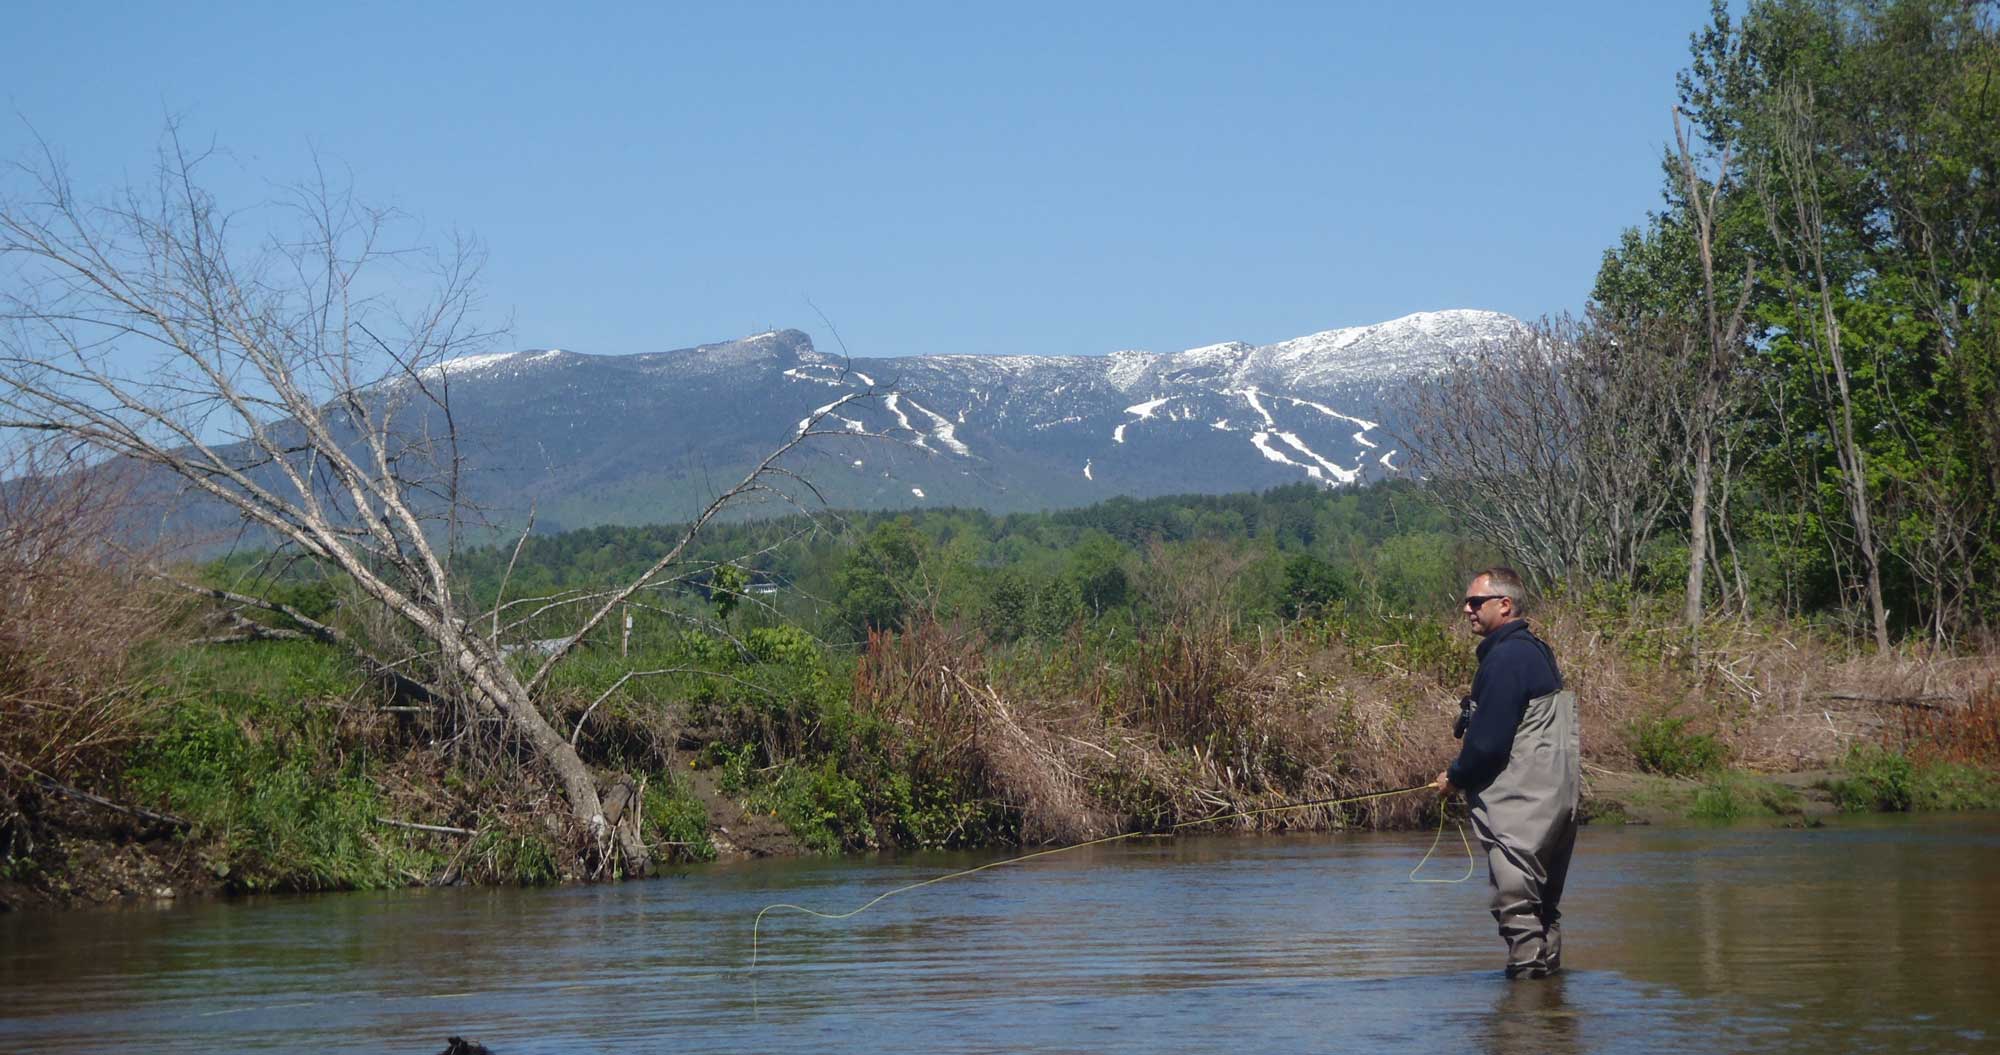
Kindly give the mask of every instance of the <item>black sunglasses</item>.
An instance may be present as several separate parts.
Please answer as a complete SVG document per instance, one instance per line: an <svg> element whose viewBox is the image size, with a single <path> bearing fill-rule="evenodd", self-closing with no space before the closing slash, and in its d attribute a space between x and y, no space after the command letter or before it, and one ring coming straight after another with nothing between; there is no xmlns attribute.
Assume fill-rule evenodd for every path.
<svg viewBox="0 0 2000 1055"><path fill-rule="evenodd" d="M1486 602L1499 599L1507 595L1476 595L1463 598L1462 607L1472 611L1478 611Z"/></svg>

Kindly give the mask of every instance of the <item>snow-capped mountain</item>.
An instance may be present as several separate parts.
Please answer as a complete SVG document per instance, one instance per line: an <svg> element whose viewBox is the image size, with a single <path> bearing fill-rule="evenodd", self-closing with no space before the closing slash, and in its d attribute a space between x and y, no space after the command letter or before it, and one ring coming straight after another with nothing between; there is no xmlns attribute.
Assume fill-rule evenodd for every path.
<svg viewBox="0 0 2000 1055"><path fill-rule="evenodd" d="M472 497L498 521L517 522L533 501L543 528L672 520L687 515L818 414L824 414L796 463L831 504L852 508L952 503L1001 511L1083 504L1119 495L1240 491L1305 480L1333 487L1398 471L1400 453L1386 425L1393 393L1404 383L1518 331L1518 321L1493 311L1425 312L1371 326L1332 330L1264 346L1232 341L1165 355L1125 350L1102 356L982 356L955 354L851 360L822 353L798 330L784 330L663 353L602 356L550 349L463 358L431 368L448 376L453 413L476 473Z"/></svg>

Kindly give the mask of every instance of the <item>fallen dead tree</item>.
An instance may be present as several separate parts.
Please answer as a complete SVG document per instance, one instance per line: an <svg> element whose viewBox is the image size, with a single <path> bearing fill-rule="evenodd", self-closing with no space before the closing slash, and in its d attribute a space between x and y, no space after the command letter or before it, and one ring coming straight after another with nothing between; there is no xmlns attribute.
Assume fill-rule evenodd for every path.
<svg viewBox="0 0 2000 1055"><path fill-rule="evenodd" d="M302 634L348 650L412 702L505 724L509 750L522 752L559 782L571 821L603 864L643 873L651 858L634 825L617 825L590 768L538 699L555 667L634 595L680 575L682 558L703 527L731 502L756 493L796 503L811 487L781 462L843 403L873 394L859 391L816 413L734 486L720 493L653 564L633 580L585 598L560 645L527 672L509 662L499 640L500 610L478 611L451 569L468 509L458 486L468 468L451 421L451 360L489 347L495 336L475 319L479 250L465 241L442 247L393 244L397 217L362 205L321 178L293 190L261 244L250 241L197 178L204 160L169 129L151 186L105 202L83 201L52 153L22 170L27 185L0 201L0 324L0 426L48 437L105 465L123 466L229 512L274 547L276 561L304 560L348 588L366 610L341 627L250 591L218 589L163 568L157 571L220 604L233 636ZM605 790L628 784L614 775Z"/></svg>

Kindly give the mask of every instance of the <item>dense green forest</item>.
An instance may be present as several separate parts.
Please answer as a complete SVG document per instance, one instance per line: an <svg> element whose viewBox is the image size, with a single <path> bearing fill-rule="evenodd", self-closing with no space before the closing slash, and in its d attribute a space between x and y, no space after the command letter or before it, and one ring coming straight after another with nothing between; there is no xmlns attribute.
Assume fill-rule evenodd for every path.
<svg viewBox="0 0 2000 1055"><path fill-rule="evenodd" d="M647 594L634 621L656 626L683 625L706 609L728 612L742 626L796 625L835 645L861 642L869 629L897 630L915 610L932 620L969 622L997 641L1059 637L1080 623L1131 623L1140 613L1147 570L1177 560L1221 561L1231 565L1233 617L1248 625L1296 617L1339 601L1399 615L1447 609L1462 570L1493 558L1496 552L1453 535L1439 506L1408 482L1391 482L1347 492L1301 484L1258 494L1117 499L1082 509L1000 516L963 508L722 523L707 530L688 554L684 574ZM481 602L562 596L632 579L683 530L677 525L590 528L467 553L458 566ZM523 634L546 638L562 631L563 616L556 613Z"/></svg>

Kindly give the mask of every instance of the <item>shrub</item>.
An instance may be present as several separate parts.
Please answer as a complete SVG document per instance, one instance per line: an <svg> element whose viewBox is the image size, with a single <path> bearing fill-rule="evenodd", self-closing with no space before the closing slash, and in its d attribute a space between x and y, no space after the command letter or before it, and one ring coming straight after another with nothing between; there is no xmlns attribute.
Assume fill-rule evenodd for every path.
<svg viewBox="0 0 2000 1055"><path fill-rule="evenodd" d="M825 855L873 844L874 836L861 784L841 772L831 757L817 766L785 765L775 779L749 796L750 808L773 812L809 850Z"/></svg>
<svg viewBox="0 0 2000 1055"><path fill-rule="evenodd" d="M1640 717L1627 725L1625 736L1636 763L1642 771L1670 777L1683 777L1714 771L1726 760L1726 748L1711 734L1691 732L1689 718L1660 716Z"/></svg>
<svg viewBox="0 0 2000 1055"><path fill-rule="evenodd" d="M5 837L16 798L35 796L42 777L97 788L172 694L172 686L151 664L152 654L176 620L182 599L168 595L142 571L151 554L129 555L111 541L123 537L118 523L126 516L127 478L103 466L92 468L19 443L10 435L8 448L0 451L0 633L0 804L0 837Z"/></svg>
<svg viewBox="0 0 2000 1055"><path fill-rule="evenodd" d="M2000 776L1971 766L1946 762L1919 763L1906 754L1879 746L1861 745L1853 749L1846 760L1847 778L1827 785L1841 809L1853 812L1873 811L1948 810L2000 808Z"/></svg>
<svg viewBox="0 0 2000 1055"><path fill-rule="evenodd" d="M474 841L469 853L472 858L481 865L480 873L527 885L548 885L564 879L559 852L548 838L532 831L502 828L483 831Z"/></svg>
<svg viewBox="0 0 2000 1055"><path fill-rule="evenodd" d="M1838 805L1845 811L1862 812L1875 810L1906 811L1912 808L1916 768L1906 754L1873 745L1857 745L1849 754L1846 762L1849 778L1832 783L1830 789Z"/></svg>
<svg viewBox="0 0 2000 1055"><path fill-rule="evenodd" d="M1004 833L1004 824L988 804L967 794L965 790L950 783L916 781L908 773L889 773L877 791L897 844L928 849L939 849L982 842Z"/></svg>

